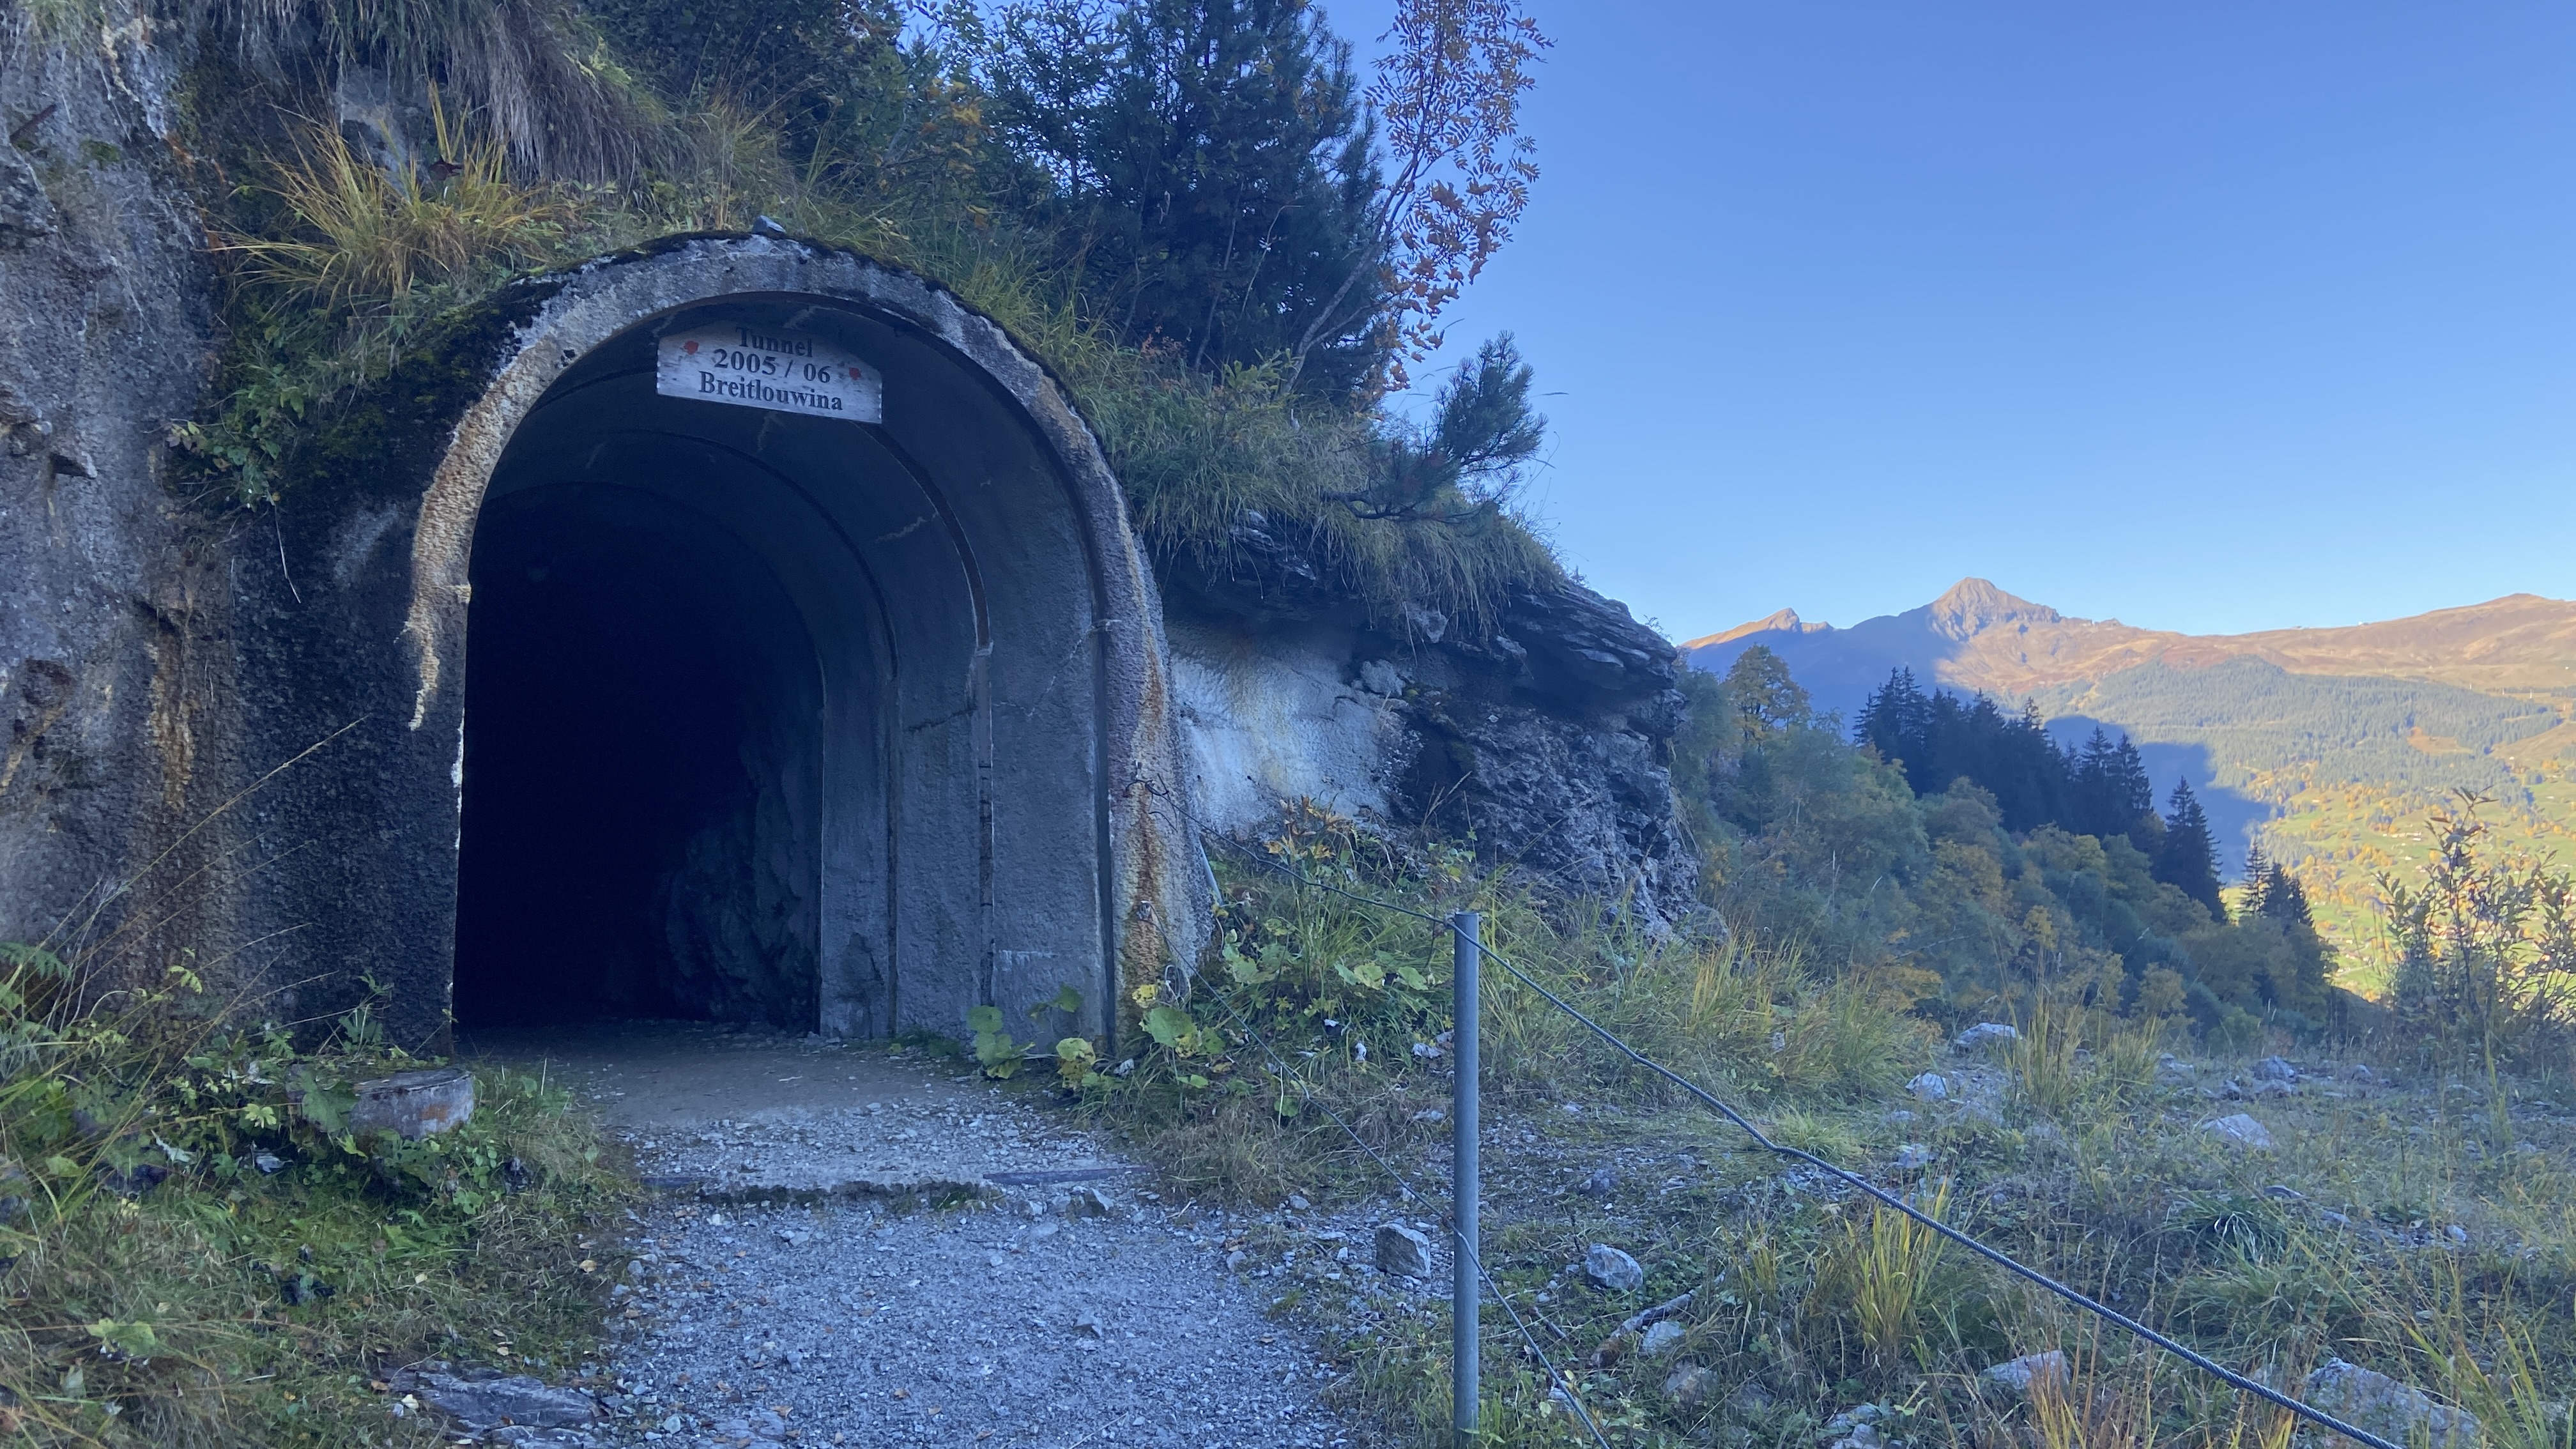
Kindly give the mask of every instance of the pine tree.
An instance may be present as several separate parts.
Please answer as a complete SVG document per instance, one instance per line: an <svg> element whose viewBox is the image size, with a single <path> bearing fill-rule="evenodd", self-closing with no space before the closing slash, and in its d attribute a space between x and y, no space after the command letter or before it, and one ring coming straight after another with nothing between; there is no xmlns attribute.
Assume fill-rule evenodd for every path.
<svg viewBox="0 0 2576 1449"><path fill-rule="evenodd" d="M1867 697L1854 724L1854 742L1874 748L1881 758L1901 766L1916 793L1928 793L1941 787L1927 783L1931 772L1930 743L1930 703L1916 684L1909 668L1893 669L1886 684Z"/></svg>
<svg viewBox="0 0 2576 1449"><path fill-rule="evenodd" d="M2303 886L2286 866L2264 858L2258 845L2248 862L2252 885L2247 896L2247 911L2294 925L2313 928L2312 911Z"/></svg>
<svg viewBox="0 0 2576 1449"><path fill-rule="evenodd" d="M1349 394L1375 378L1392 342L1379 324L1385 294L1375 216L1381 185L1349 52L1307 0L1131 0L1111 12L1070 0L1050 0L1005 13L1003 44L991 74L996 132L1053 188L1048 203L1099 314L1132 343L1162 345L1196 368L1250 365L1301 352L1300 387ZM1320 341L1308 335L1325 312L1339 319ZM1349 279L1366 279L1354 298Z"/></svg>
<svg viewBox="0 0 2576 1449"><path fill-rule="evenodd" d="M2173 885L2208 908L2216 920L2229 919L2220 891L2217 850L2208 817L2185 780L2177 780L2164 822L2164 841L2153 872L2157 879Z"/></svg>
<svg viewBox="0 0 2576 1449"><path fill-rule="evenodd" d="M2060 822L2075 833L2104 837L2126 828L2127 820L2114 821L2115 807L2110 795L2112 773L2116 767L2117 750L2104 729L2097 724L2084 744L2070 756L2069 770L2071 781L2068 821Z"/></svg>

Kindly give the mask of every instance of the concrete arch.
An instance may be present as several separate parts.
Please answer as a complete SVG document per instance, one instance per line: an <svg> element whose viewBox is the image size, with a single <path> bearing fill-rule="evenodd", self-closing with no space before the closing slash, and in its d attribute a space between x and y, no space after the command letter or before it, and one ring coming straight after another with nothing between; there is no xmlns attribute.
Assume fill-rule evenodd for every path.
<svg viewBox="0 0 2576 1449"><path fill-rule="evenodd" d="M923 278L846 253L780 237L691 238L518 286L507 296L455 405L425 478L391 456L341 490L301 542L341 558L331 620L296 619L266 654L359 647L398 601L399 679L375 664L305 699L305 728L354 712L358 739L295 794L370 797L381 844L330 821L349 849L257 915L312 914L336 874L351 887L326 935L342 956L394 980L413 1036L449 1011L457 937L435 940L438 898L457 899L457 850L474 859L477 819L507 816L509 794L477 795L477 717L500 720L496 630L546 615L550 559L638 608L627 642L654 642L649 619L668 621L670 649L636 649L636 669L671 671L684 653L741 686L735 744L699 748L735 790L723 821L699 822L686 855L748 893L750 924L673 923L672 935L747 932L736 956L793 963L806 977L709 976L740 1013L852 1035L961 1030L967 1007L990 1002L1025 1033L1029 1007L1075 985L1084 1007L1040 1029L1106 1033L1124 983L1196 952L1209 920L1206 874L1180 817L1136 782L1180 782L1159 599L1113 474L1059 386L996 325ZM724 322L788 329L853 350L884 377L883 422L861 423L656 395L652 347L665 330ZM421 888L371 928L361 887L370 854ZM544 659L531 654L510 679L544 679ZM700 847L720 829L749 845Z"/></svg>

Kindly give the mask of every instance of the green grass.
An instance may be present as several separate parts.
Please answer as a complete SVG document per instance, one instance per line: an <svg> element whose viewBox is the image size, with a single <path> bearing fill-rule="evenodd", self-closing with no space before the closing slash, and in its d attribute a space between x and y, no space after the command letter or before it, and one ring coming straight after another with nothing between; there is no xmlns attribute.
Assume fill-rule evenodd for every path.
<svg viewBox="0 0 2576 1449"><path fill-rule="evenodd" d="M1935 1056L1926 1030L1853 983L1819 979L1783 956L1630 935L1615 917L1522 895L1456 861L1308 829L1285 845L1308 871L1436 913L1470 904L1487 911L1496 944L1632 1041L1741 1104L1780 1138L1915 1190L1948 1221L2191 1342L2224 1363L2291 1382L2333 1356L2386 1372L2479 1415L2499 1443L2565 1449L2576 1371L2576 1094L2565 1077L2455 1076L2409 1060L2400 1086L2347 1082L2338 1054L2272 1041L2322 1072L2293 1095L2217 1101L2201 1087L2252 1081L2248 1059L2204 1058L2190 1040L2066 1007L2026 1023L2020 1049L1980 1062ZM2284 1446L2283 1417L1799 1173L1624 1064L1496 972L1486 1002L1486 1261L1616 1445L1814 1445L1838 1413L1877 1404L1881 1430L1915 1445ZM1409 1052L1445 1029L1445 946L1435 929L1302 890L1265 871L1222 871L1232 957L1267 963L1227 996L1277 1044L1314 1100L1332 1106L1390 1163L1436 1183L1447 1124L1416 1117L1448 1103L1443 1061ZM1382 1213L1393 1193L1370 1156L1266 1074L1225 1013L1192 1003L1207 1036L1187 1064L1145 1051L1128 1079L1092 1091L1093 1106L1197 1193L1272 1203L1289 1192ZM1446 1442L1446 1315L1303 1251L1261 1289L1328 1342L1343 1407L1423 1446ZM1589 1443L1543 1380L1499 1306L1486 1308L1488 1441L1533 1445ZM1689 1289L1680 1350L1652 1363L1612 1341L1622 1317ZM2032 1401L1979 1387L1985 1367L2053 1347L2069 1353L2072 1383ZM1649 1270L1637 1294L1596 1294L1572 1269L1592 1241L1621 1245ZM2277 1150L2240 1155L2196 1125L2241 1110L2267 1123ZM1932 1108L1900 1094L1905 1077L1928 1065L1968 1087L1971 1109ZM1311 1243L1292 1217L1244 1236L1255 1266ZM1686 1405L1665 1392L1679 1365L1705 1368L1714 1392ZM1357 984L1361 962L1411 965L1423 986ZM1932 1167L1909 1176L1890 1166L1901 1143L1931 1148ZM1620 1183L1606 1200L1573 1186L1607 1163ZM2189 1079L2156 1070L2166 1049L2201 1061ZM1407 1045L1358 1061L1350 1033Z"/></svg>
<svg viewBox="0 0 2576 1449"><path fill-rule="evenodd" d="M466 1126L416 1143L351 1136L342 1118L352 1081L421 1064L383 1047L362 1011L317 1049L299 1050L282 1032L232 1027L186 985L89 1001L52 957L17 948L0 1003L7 1072L0 1085L0 1191L15 1199L0 1235L0 1432L25 1445L429 1445L443 1441L433 1422L392 1416L380 1383L394 1368L431 1357L569 1379L597 1340L607 1287L619 1269L604 1233L627 1188L587 1119L559 1089L503 1071L478 1073L477 1109Z"/></svg>

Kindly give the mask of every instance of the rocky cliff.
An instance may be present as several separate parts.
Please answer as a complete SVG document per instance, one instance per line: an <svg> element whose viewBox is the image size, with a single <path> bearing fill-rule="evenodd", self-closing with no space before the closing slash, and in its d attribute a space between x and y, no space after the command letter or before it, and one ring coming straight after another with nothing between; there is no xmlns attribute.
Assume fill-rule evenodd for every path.
<svg viewBox="0 0 2576 1449"><path fill-rule="evenodd" d="M1257 832L1278 818L1280 801L1305 797L1393 828L1472 842L1480 857L1562 890L1622 902L1653 929L1670 924L1691 908L1698 862L1675 817L1664 751L1685 717L1677 651L1619 604L1573 582L1510 592L1495 611L1500 626L1484 637L1461 636L1441 614L1416 607L1389 622L1324 587L1315 561L1256 514L1238 522L1231 564L1217 569L1168 560L1163 583L1183 724L1193 746L1194 792L1206 817L1228 829Z"/></svg>

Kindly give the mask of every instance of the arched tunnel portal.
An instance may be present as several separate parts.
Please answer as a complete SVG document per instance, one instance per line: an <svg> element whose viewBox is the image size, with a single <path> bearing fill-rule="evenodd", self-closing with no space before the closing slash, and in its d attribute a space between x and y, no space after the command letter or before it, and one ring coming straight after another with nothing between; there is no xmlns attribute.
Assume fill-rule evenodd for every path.
<svg viewBox="0 0 2576 1449"><path fill-rule="evenodd" d="M801 245L737 238L576 274L516 336L492 383L460 419L419 508L406 629L416 655L413 737L456 729L453 1020L468 1029L634 1016L743 1021L862 1038L919 1028L958 1035L971 1006L992 1003L1021 1034L1109 1031L1122 978L1185 959L1205 925L1204 864L1142 781L1178 781L1157 598L1106 465L1055 386L993 326L908 274ZM707 398L670 383L670 339L736 333L818 356L862 360L882 401L844 415ZM1069 986L1083 1005L1069 1015L1040 1008Z"/></svg>

